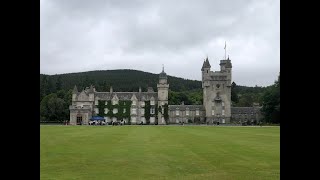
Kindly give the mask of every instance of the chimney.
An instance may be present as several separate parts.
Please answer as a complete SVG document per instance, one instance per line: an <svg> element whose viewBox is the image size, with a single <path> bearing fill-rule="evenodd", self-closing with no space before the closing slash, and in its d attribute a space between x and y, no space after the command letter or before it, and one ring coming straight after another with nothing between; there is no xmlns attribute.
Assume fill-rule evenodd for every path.
<svg viewBox="0 0 320 180"><path fill-rule="evenodd" d="M111 85L110 88L110 93L113 93L113 89Z"/></svg>

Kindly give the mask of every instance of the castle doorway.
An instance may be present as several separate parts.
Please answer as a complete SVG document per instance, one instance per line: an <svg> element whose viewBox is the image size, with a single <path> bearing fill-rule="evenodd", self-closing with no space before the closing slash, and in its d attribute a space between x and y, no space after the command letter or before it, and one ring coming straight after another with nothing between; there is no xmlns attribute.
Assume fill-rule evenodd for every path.
<svg viewBox="0 0 320 180"><path fill-rule="evenodd" d="M82 116L81 115L77 115L77 125L82 125Z"/></svg>

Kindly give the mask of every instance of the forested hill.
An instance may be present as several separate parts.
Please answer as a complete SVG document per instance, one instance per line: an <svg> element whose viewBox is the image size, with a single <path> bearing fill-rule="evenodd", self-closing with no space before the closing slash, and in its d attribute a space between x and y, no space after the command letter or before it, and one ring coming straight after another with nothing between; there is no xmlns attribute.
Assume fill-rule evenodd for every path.
<svg viewBox="0 0 320 180"><path fill-rule="evenodd" d="M79 90L91 85L94 85L97 91L109 91L111 85L114 91L138 91L139 87L141 87L143 91L146 91L147 87L152 87L156 91L157 84L159 79L159 74L155 74L141 71L133 70L102 70L100 71L94 71L74 73L54 75L46 75L40 74L40 86L48 86L46 87L50 92L54 92L60 88L66 90L72 89L76 84ZM168 76L168 82L170 85L170 90L178 92L183 91L195 90L196 89L201 89L201 81L191 80L184 79L171 76Z"/></svg>

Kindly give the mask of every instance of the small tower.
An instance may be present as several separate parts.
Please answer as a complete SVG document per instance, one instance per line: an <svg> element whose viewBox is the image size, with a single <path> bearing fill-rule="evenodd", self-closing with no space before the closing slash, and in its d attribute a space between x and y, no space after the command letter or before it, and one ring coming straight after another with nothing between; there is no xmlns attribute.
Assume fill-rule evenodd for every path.
<svg viewBox="0 0 320 180"><path fill-rule="evenodd" d="M158 106L165 106L163 105L168 104L168 96L169 84L167 82L167 75L164 71L164 66L162 70L162 71L159 76L159 83L157 84L158 94ZM158 113L158 124L165 124L165 122L163 116L159 111Z"/></svg>
<svg viewBox="0 0 320 180"><path fill-rule="evenodd" d="M95 88L91 85L88 91L89 97L89 101L94 101L94 90Z"/></svg>
<svg viewBox="0 0 320 180"><path fill-rule="evenodd" d="M231 86L232 78L232 64L230 59L229 58L229 54L228 57L226 60L220 60L220 71L227 74L227 82L228 80L227 85L230 86Z"/></svg>
<svg viewBox="0 0 320 180"><path fill-rule="evenodd" d="M203 88L204 86L204 82L210 78L210 70L211 66L209 62L208 57L204 60L203 65L201 69L202 73L202 83L203 81L202 86Z"/></svg>
<svg viewBox="0 0 320 180"><path fill-rule="evenodd" d="M75 85L72 92L72 101L76 101L76 99L78 92L77 86Z"/></svg>

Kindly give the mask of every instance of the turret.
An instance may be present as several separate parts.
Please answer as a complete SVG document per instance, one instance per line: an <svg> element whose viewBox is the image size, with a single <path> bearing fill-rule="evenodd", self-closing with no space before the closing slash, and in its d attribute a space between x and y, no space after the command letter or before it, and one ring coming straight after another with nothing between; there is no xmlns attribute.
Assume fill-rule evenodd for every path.
<svg viewBox="0 0 320 180"><path fill-rule="evenodd" d="M210 70L211 66L209 62L208 57L204 60L203 65L201 69L203 75L209 74L210 72Z"/></svg>
<svg viewBox="0 0 320 180"><path fill-rule="evenodd" d="M76 99L78 92L77 86L75 85L72 92L72 101L76 101Z"/></svg>
<svg viewBox="0 0 320 180"><path fill-rule="evenodd" d="M211 66L209 62L208 57L204 60L203 65L201 69L202 73L202 87L204 87L207 85L205 84L209 82L206 81L210 79L210 70Z"/></svg>
<svg viewBox="0 0 320 180"><path fill-rule="evenodd" d="M95 88L91 85L88 91L89 97L89 101L94 101L94 94Z"/></svg>
<svg viewBox="0 0 320 180"><path fill-rule="evenodd" d="M164 71L164 66L162 70L162 71L159 75L159 84L167 84L167 75Z"/></svg>
<svg viewBox="0 0 320 180"><path fill-rule="evenodd" d="M229 58L229 54L228 57L226 60L220 60L220 68L221 72L223 72L227 73L227 81L228 81L227 85L230 86L231 86L232 76L232 64L230 59Z"/></svg>

